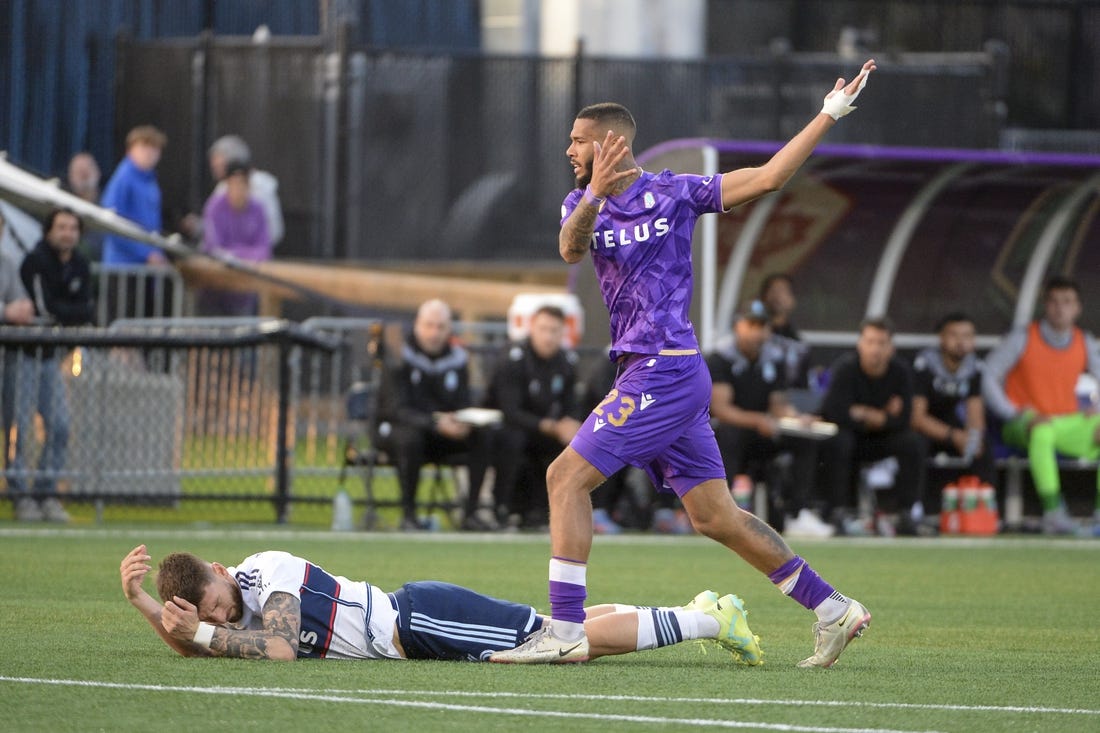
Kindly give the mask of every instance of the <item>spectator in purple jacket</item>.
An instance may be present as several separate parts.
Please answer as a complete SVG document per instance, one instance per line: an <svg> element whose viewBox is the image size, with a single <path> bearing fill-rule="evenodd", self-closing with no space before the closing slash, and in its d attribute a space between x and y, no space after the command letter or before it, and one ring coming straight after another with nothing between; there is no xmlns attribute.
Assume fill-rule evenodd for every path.
<svg viewBox="0 0 1100 733"><path fill-rule="evenodd" d="M204 207L204 239L200 250L219 259L249 263L263 262L271 259L272 245L263 206L250 195L249 168L245 163L233 162L226 167L225 191L211 196ZM205 291L200 298L200 311L207 315L233 315L240 316L255 315L258 310L258 298L255 292Z"/></svg>

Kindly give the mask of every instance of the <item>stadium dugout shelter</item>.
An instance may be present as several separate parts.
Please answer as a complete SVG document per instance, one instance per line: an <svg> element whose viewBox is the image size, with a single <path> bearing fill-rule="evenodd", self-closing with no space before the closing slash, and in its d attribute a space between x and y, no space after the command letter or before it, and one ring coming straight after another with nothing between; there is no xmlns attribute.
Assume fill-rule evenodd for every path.
<svg viewBox="0 0 1100 733"><path fill-rule="evenodd" d="M737 310L755 297L765 276L778 271L792 276L798 303L793 321L822 364L855 344L858 324L866 316L887 314L897 327L896 344L904 356L937 342L933 326L945 312L962 310L975 319L979 352L987 351L1011 328L1025 324L1038 313L1043 282L1052 275L1068 275L1080 282L1085 299L1081 327L1100 333L1100 295L1100 263L1100 156L977 150L822 144L785 188L721 215L700 217L693 246L696 273L692 315L703 350L708 352L729 332ZM678 139L661 143L636 156L643 168L707 175L765 163L783 143L704 139ZM589 262L576 266L572 283L588 317L585 344L597 348L608 332L607 315ZM1009 466L1018 481L1026 460Z"/></svg>

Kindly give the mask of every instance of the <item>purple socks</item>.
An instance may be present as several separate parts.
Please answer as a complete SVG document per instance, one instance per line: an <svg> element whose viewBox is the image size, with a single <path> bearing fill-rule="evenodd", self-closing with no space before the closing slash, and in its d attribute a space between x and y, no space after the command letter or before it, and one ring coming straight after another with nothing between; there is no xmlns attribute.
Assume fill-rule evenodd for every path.
<svg viewBox="0 0 1100 733"><path fill-rule="evenodd" d="M826 582L799 556L796 556L768 575L770 580L785 594L792 598L808 609L813 610L834 593L834 588Z"/></svg>
<svg viewBox="0 0 1100 733"><path fill-rule="evenodd" d="M587 596L586 589L586 563L552 556L549 566L549 595L552 618L556 621L583 624L585 617L584 604Z"/></svg>

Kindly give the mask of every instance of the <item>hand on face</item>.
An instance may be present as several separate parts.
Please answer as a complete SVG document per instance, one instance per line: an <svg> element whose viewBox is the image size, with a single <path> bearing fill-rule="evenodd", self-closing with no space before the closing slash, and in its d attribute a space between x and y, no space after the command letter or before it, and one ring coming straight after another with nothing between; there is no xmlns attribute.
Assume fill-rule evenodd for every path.
<svg viewBox="0 0 1100 733"><path fill-rule="evenodd" d="M624 180L637 174L638 170L635 166L620 171L619 166L631 152L624 135L616 135L613 130L608 130L602 145L598 141L593 141L594 155L593 154L591 179L589 186L594 196L604 198L615 192L619 184Z"/></svg>
<svg viewBox="0 0 1100 733"><path fill-rule="evenodd" d="M185 641L192 641L198 628L199 620L197 608L185 599L175 596L172 600L166 601L162 610L161 621L163 627L172 637Z"/></svg>

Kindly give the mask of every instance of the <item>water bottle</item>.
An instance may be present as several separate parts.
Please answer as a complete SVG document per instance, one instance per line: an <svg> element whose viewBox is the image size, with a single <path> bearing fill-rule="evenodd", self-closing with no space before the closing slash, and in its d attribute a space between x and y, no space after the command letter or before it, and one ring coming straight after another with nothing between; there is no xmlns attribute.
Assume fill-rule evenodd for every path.
<svg viewBox="0 0 1100 733"><path fill-rule="evenodd" d="M349 495L345 490L342 489L335 494L333 501L332 523L331 527L332 531L337 531L344 532L353 530L353 513L352 502Z"/></svg>
<svg viewBox="0 0 1100 733"><path fill-rule="evenodd" d="M946 534L957 534L960 530L959 501L959 488L953 484L948 484L943 490L942 494L941 523L941 533Z"/></svg>

